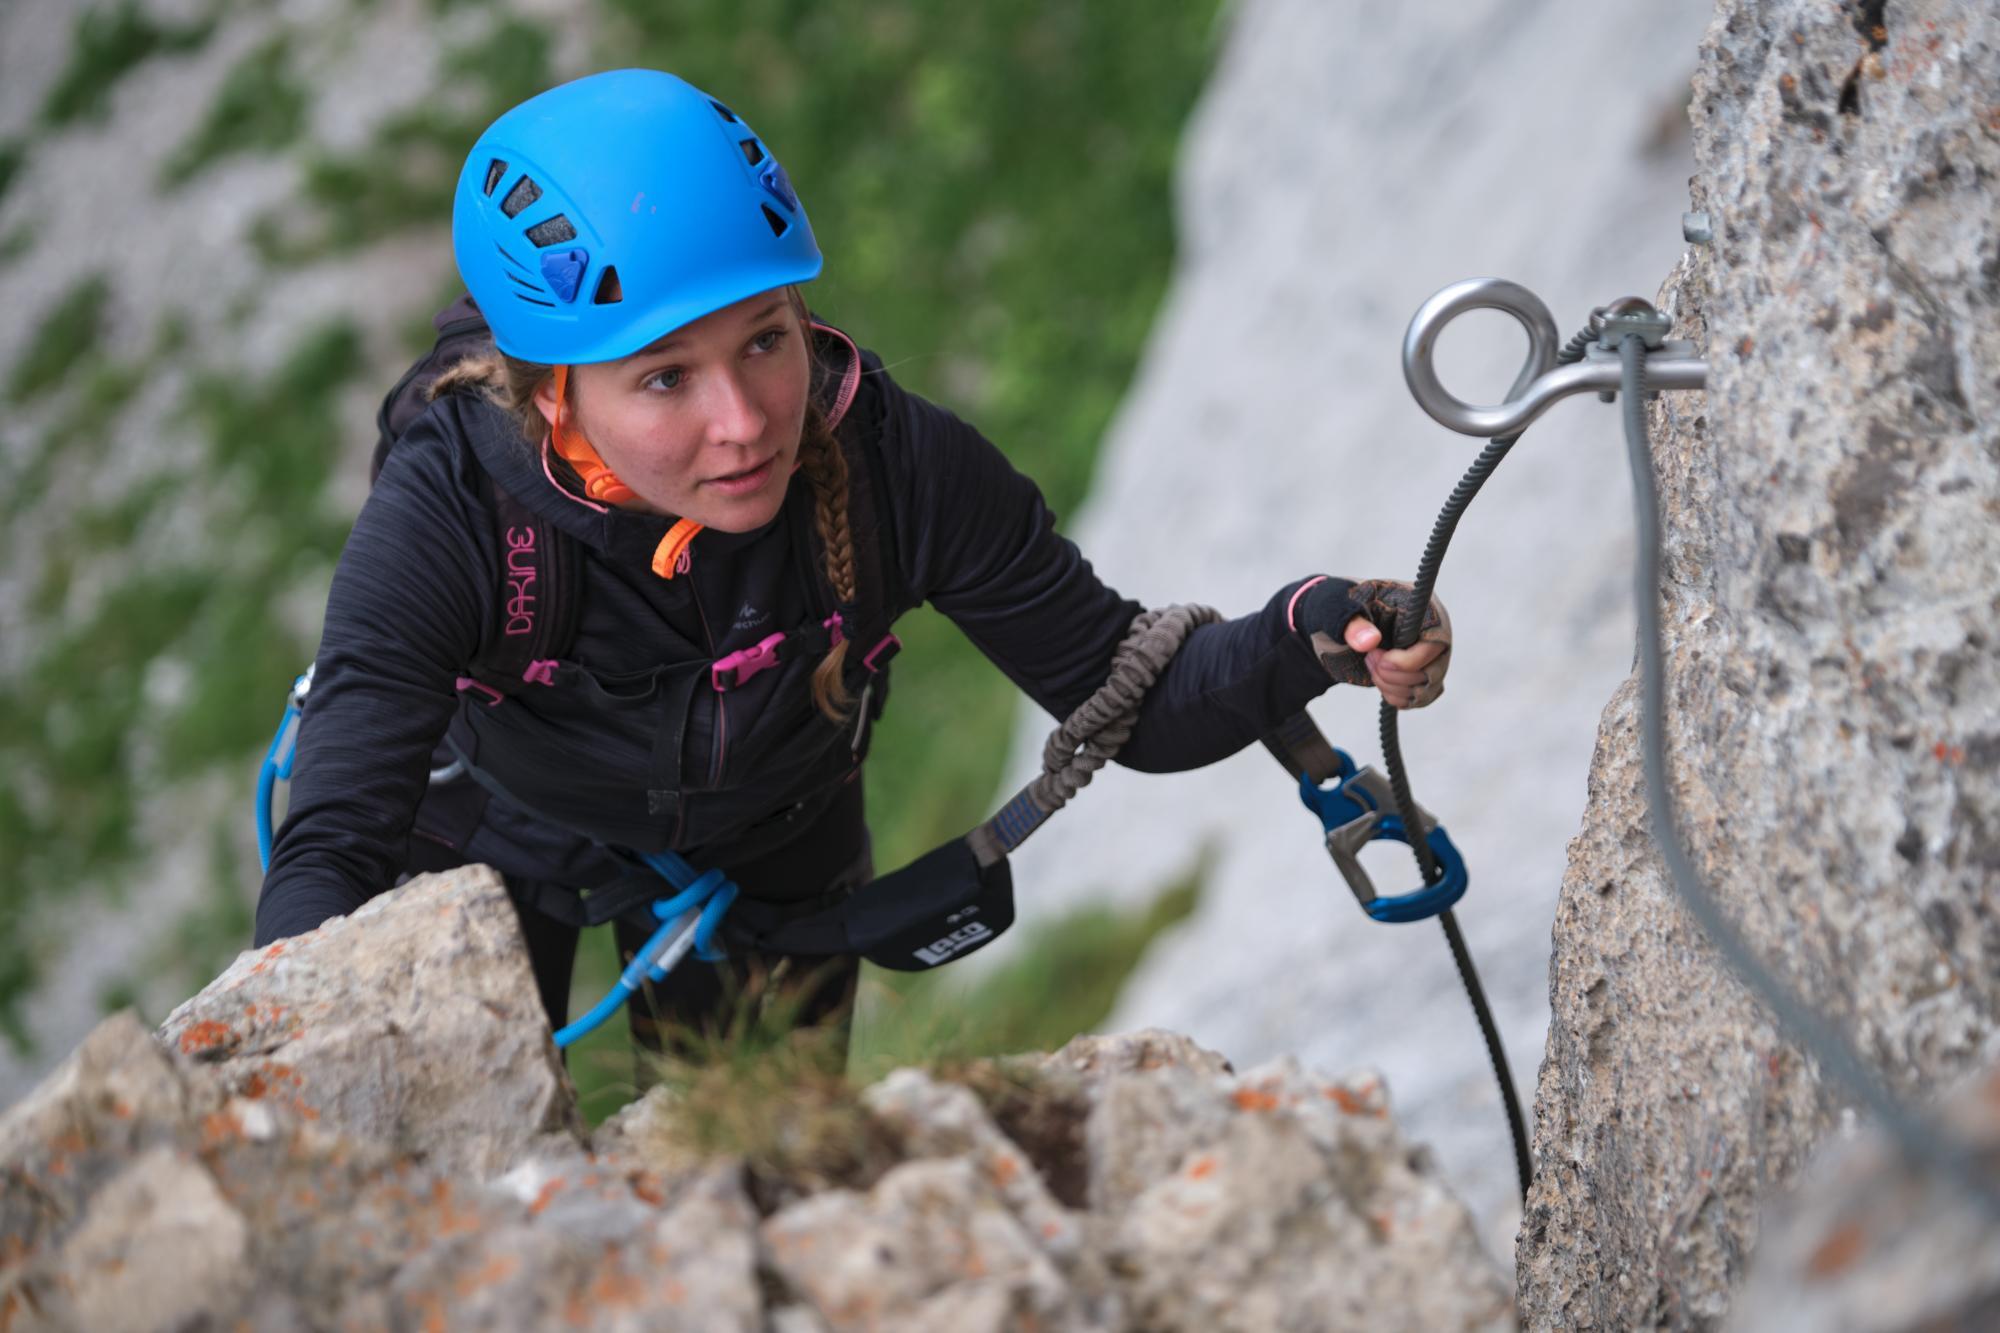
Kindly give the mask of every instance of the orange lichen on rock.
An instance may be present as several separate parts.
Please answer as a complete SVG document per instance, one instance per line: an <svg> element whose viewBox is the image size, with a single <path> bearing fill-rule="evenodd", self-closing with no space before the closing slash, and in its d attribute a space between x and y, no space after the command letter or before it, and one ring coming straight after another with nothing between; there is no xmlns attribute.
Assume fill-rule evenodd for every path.
<svg viewBox="0 0 2000 1333"><path fill-rule="evenodd" d="M557 1176L544 1183L533 1202L528 1207L529 1216L538 1216L549 1206L555 1195L565 1186L566 1178Z"/></svg>
<svg viewBox="0 0 2000 1333"><path fill-rule="evenodd" d="M1002 1152L995 1155L989 1163L989 1173L995 1185L1002 1188L1006 1187L1019 1175L1020 1167L1019 1161L1010 1154Z"/></svg>
<svg viewBox="0 0 2000 1333"><path fill-rule="evenodd" d="M191 1025L182 1035L179 1042L181 1053L191 1055L233 1044L237 1035L228 1025L215 1020L201 1020Z"/></svg>
<svg viewBox="0 0 2000 1333"><path fill-rule="evenodd" d="M1195 1159L1187 1169L1187 1175L1193 1179L1204 1179L1213 1174L1217 1166L1214 1156L1204 1155Z"/></svg>
<svg viewBox="0 0 2000 1333"><path fill-rule="evenodd" d="M491 1257L477 1269L457 1277L454 1284L456 1293L461 1300L468 1299L483 1288L503 1282L512 1276L518 1269L518 1259L510 1255L500 1254Z"/></svg>
<svg viewBox="0 0 2000 1333"><path fill-rule="evenodd" d="M207 1114L202 1118L202 1146L210 1149L228 1139L241 1135L241 1124L233 1113L225 1109Z"/></svg>
<svg viewBox="0 0 2000 1333"><path fill-rule="evenodd" d="M1353 1115L1364 1115L1378 1119L1386 1117L1386 1108L1378 1105L1372 1106L1364 1099L1344 1087L1333 1086L1326 1089L1323 1094L1328 1100L1332 1100L1343 1113Z"/></svg>
<svg viewBox="0 0 2000 1333"><path fill-rule="evenodd" d="M1866 1247L1867 1235L1860 1223L1849 1221L1839 1225L1817 1246L1808 1260L1807 1273L1814 1278L1832 1277L1851 1267L1861 1256Z"/></svg>
<svg viewBox="0 0 2000 1333"><path fill-rule="evenodd" d="M453 1202L450 1182L442 1177L434 1181L429 1202L438 1210L438 1237L443 1238L475 1231L481 1229L482 1219L476 1212L462 1211Z"/></svg>
<svg viewBox="0 0 2000 1333"><path fill-rule="evenodd" d="M623 1269L617 1262L618 1252L615 1247L607 1250L606 1261L596 1272L589 1287L588 1297L600 1310L617 1306L633 1306L643 1301L645 1294L644 1288L638 1278Z"/></svg>
<svg viewBox="0 0 2000 1333"><path fill-rule="evenodd" d="M641 1170L632 1173L628 1179L632 1193L642 1200L655 1207L663 1206L666 1201L665 1189L659 1177L653 1172ZM559 1178L555 1183L561 1183Z"/></svg>
<svg viewBox="0 0 2000 1333"><path fill-rule="evenodd" d="M1276 1095L1267 1090L1248 1088L1239 1088L1233 1095L1232 1099L1238 1108L1247 1111L1270 1111L1278 1108L1280 1101Z"/></svg>

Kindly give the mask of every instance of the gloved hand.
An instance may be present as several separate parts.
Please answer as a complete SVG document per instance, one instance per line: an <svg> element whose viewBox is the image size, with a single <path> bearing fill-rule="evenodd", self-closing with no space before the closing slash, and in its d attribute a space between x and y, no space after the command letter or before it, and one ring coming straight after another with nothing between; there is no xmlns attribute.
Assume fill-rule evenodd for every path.
<svg viewBox="0 0 2000 1333"><path fill-rule="evenodd" d="M1353 581L1325 577L1301 587L1290 607L1292 628L1307 636L1324 667L1336 682L1377 687L1386 702L1397 708L1420 708L1436 700L1443 691L1451 640L1450 620L1440 600L1433 596L1417 642L1408 649L1392 650L1384 646L1394 632L1400 610L1414 594L1410 584L1387 580Z"/></svg>

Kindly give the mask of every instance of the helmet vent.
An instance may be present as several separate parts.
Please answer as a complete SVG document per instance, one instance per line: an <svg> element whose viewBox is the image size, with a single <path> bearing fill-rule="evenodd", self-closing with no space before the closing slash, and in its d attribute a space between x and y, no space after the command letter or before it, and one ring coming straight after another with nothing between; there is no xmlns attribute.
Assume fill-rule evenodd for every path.
<svg viewBox="0 0 2000 1333"><path fill-rule="evenodd" d="M565 215L559 214L528 229L525 234L531 243L539 248L575 240L578 233Z"/></svg>
<svg viewBox="0 0 2000 1333"><path fill-rule="evenodd" d="M593 303L600 305L618 303L622 301L622 288L615 266L606 266L602 272L593 297Z"/></svg>
<svg viewBox="0 0 2000 1333"><path fill-rule="evenodd" d="M521 292L513 292L516 297L526 303L545 308L554 308L556 303L529 296Z"/></svg>
<svg viewBox="0 0 2000 1333"><path fill-rule="evenodd" d="M789 228L790 223L779 215L769 206L760 204L763 215L771 229L774 236L782 237Z"/></svg>
<svg viewBox="0 0 2000 1333"><path fill-rule="evenodd" d="M739 146L750 166L756 166L763 161L765 155L761 147L754 138L739 141Z"/></svg>
<svg viewBox="0 0 2000 1333"><path fill-rule="evenodd" d="M505 197L501 205L502 212L509 218L513 218L541 197L541 188L530 178L524 175L518 180Z"/></svg>
<svg viewBox="0 0 2000 1333"><path fill-rule="evenodd" d="M485 176L483 191L487 196L491 196L498 185L504 177L508 164L503 160L495 158L491 160Z"/></svg>
<svg viewBox="0 0 2000 1333"><path fill-rule="evenodd" d="M728 107L716 100L710 99L710 104L722 119L729 123L739 123L738 118Z"/></svg>

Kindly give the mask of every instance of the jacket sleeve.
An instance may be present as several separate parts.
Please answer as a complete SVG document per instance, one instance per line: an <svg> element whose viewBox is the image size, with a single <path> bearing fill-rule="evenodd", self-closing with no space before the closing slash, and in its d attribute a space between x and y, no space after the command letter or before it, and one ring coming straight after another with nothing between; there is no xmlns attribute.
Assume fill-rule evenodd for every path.
<svg viewBox="0 0 2000 1333"><path fill-rule="evenodd" d="M977 431L946 410L903 390L877 369L871 376L896 550L910 593L947 615L1010 679L1054 717L1064 718L1106 680L1115 650L1141 606L1104 585L1073 542L1055 532L1054 519L1037 488ZM1195 629L1145 700L1137 725L1117 762L1144 771L1174 771L1202 766L1236 752L1300 708L1332 683L1305 640L1287 622L1287 604L1302 579L1283 588L1259 612Z"/></svg>
<svg viewBox="0 0 2000 1333"><path fill-rule="evenodd" d="M358 517L333 576L311 690L304 711L286 818L278 832L257 907L255 945L305 932L392 887L402 868L410 828L425 788L431 755L456 708L456 676L476 653L490 608L483 571L491 568L492 525L481 506L477 468L443 439L434 414L419 422L395 449Z"/></svg>

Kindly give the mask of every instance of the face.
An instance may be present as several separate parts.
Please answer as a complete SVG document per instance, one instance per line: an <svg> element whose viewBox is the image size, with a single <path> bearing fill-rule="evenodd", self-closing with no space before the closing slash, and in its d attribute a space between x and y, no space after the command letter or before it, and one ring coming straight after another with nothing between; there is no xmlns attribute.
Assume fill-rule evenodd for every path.
<svg viewBox="0 0 2000 1333"><path fill-rule="evenodd" d="M685 326L639 353L619 361L572 367L565 424L581 432L606 464L639 498L630 507L689 519L721 532L748 532L769 523L780 511L798 454L809 383L805 331L784 289L743 300ZM553 420L557 404L552 384L545 384L534 398L545 419Z"/></svg>

